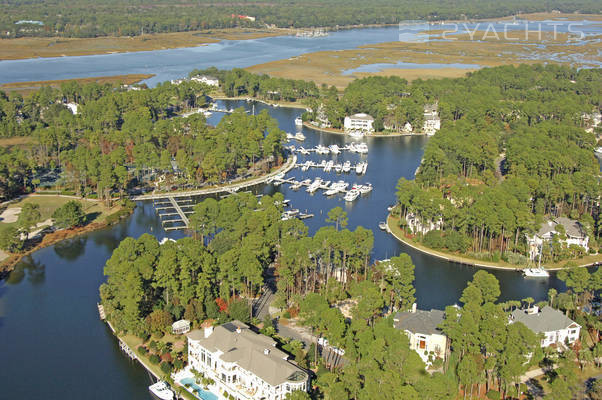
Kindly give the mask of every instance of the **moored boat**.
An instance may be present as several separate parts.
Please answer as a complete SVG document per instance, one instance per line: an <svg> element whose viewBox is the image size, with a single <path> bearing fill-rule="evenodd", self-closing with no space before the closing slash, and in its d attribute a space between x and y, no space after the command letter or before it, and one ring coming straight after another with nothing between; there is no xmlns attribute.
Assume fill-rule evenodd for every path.
<svg viewBox="0 0 602 400"><path fill-rule="evenodd" d="M303 121L301 117L300 116L296 118L295 118L294 122L296 126L301 126L303 125Z"/></svg>
<svg viewBox="0 0 602 400"><path fill-rule="evenodd" d="M360 194L361 193L357 190L351 189L353 190L348 191L344 197L344 200L348 202L352 202L357 199L357 198Z"/></svg>
<svg viewBox="0 0 602 400"><path fill-rule="evenodd" d="M378 225L381 230L385 230L387 229L387 225L386 222L382 221L378 223L380 224Z"/></svg>
<svg viewBox="0 0 602 400"><path fill-rule="evenodd" d="M525 277L537 277L546 278L550 276L548 272L543 268L542 267L538 267L536 268L527 268L523 270L523 273Z"/></svg>
<svg viewBox="0 0 602 400"><path fill-rule="evenodd" d="M173 400L175 396L174 397L174 393L164 381L158 381L158 382L148 387L150 393L152 397L156 400Z"/></svg>

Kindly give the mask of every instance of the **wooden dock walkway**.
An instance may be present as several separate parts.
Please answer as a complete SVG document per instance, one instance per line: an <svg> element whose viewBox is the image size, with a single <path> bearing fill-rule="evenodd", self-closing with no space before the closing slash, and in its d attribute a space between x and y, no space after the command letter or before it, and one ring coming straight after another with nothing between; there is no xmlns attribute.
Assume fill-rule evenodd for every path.
<svg viewBox="0 0 602 400"><path fill-rule="evenodd" d="M173 207L179 215L181 219L184 222L186 229L189 225L189 220L178 203L177 203L173 197L168 197L168 198L171 203Z"/></svg>
<svg viewBox="0 0 602 400"><path fill-rule="evenodd" d="M176 192L156 193L134 196L130 199L134 201L153 200L157 200L173 198L200 196L226 192L233 193L237 192L241 189L253 186L273 180L277 176L289 172L295 165L297 161L297 157L294 155L288 158L286 163L282 167L275 171L266 175L243 182L230 184L211 188L194 190L181 192Z"/></svg>

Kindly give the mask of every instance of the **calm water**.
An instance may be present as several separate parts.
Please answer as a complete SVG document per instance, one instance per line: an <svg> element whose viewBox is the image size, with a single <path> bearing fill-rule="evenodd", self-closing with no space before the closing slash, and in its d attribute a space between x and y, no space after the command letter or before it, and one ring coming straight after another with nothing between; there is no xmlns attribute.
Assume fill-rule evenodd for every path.
<svg viewBox="0 0 602 400"><path fill-rule="evenodd" d="M182 238L183 232L165 233L150 203L139 203L132 217L112 228L96 232L40 250L20 263L8 280L0 283L0 338L3 367L0 371L0 384L11 398L32 399L37 398L148 399L147 390L149 379L142 367L129 361L119 350L115 338L99 319L96 307L99 285L104 281L103 266L114 248L127 236L138 237L146 231L160 237ZM456 302L462 290L477 269L437 260L407 248L379 229L377 224L386 217L386 207L394 201L394 186L399 177L412 178L421 158L427 139L422 137L368 138L369 154L363 157L355 154L339 154L338 160L366 160L369 164L366 176L358 177L354 173L338 176L315 170L304 173L296 169L288 175L296 178L322 176L328 180L343 179L349 182L372 182L374 191L348 205L339 196L328 200L320 192L312 196L303 191L291 191L287 186L276 188L266 184L254 189L267 194L280 189L296 208L313 213L315 217L306 221L312 233L325 224L326 212L337 205L344 207L349 214L349 229L361 225L373 230L375 236L374 259L389 257L405 252L411 256L416 266L416 283L418 303L421 308L441 307ZM551 286L563 290L562 284L554 278L547 280L525 280L517 272L493 272L501 282L503 299L519 299L529 296L542 300ZM337 144L342 145L352 140L344 136L321 133L305 129L306 140L304 146ZM301 111L287 108L275 108L270 111L286 131L295 131L293 120ZM225 107L238 107L246 102L224 102ZM216 112L209 120L215 124L222 116ZM267 106L258 103L255 108L258 112ZM310 155L315 160L325 156Z"/></svg>
<svg viewBox="0 0 602 400"><path fill-rule="evenodd" d="M103 266L113 250L123 238L149 232L159 237L182 238L183 232L165 233L150 203L141 203L132 216L118 225L40 250L19 264L8 280L0 282L0 353L3 366L0 370L0 382L5 398L32 399L148 399L147 388L150 380L142 367L129 361L119 350L115 339L105 325L99 321L96 307L99 285L104 281ZM399 177L412 178L422 156L426 137L403 138L368 138L369 154L363 157L353 154L340 154L338 160L366 160L369 164L366 176L358 177L353 173L340 177L315 170L306 173L296 170L288 174L297 178L321 176L328 180L343 179L349 182L372 182L374 191L350 205L339 197L327 199L320 193L311 196L302 190L295 192L286 187L260 186L254 190L263 193L283 192L296 208L313 213L315 217L306 221L312 233L325 223L327 210L339 205L349 212L349 229L361 225L374 230L375 240L373 259L387 258L405 252L411 256L416 266L416 286L419 306L423 308L440 307L455 303L476 269L438 260L409 249L378 229L378 222L385 219L387 206L394 202L394 188ZM286 37L237 42L227 42L194 48L125 54L0 62L0 82L38 80L148 72L159 74L150 83L186 75L191 69L216 65L222 68L245 66L293 56L309 51L349 48L364 44L398 40L398 28L337 32L326 38L302 39ZM554 277L548 280L526 280L514 272L491 271L500 279L504 299L519 299L529 296L542 300L550 287L565 289ZM347 137L304 130L306 147L336 143L342 145L351 141ZM269 111L280 122L282 130L295 131L293 120L301 111L287 108L274 108ZM224 102L226 107L249 106L240 102ZM222 115L214 114L208 121L216 124ZM257 112L267 106L256 104ZM310 155L317 160L324 156Z"/></svg>
<svg viewBox="0 0 602 400"><path fill-rule="evenodd" d="M430 40L428 35L418 35L421 30L446 30L448 37L462 33L479 31L486 32L499 32L499 37L503 37L504 31L516 31L535 30L565 32L584 32L583 40L574 41L576 44L589 42L589 36L602 33L602 25L596 22L588 21L575 22L543 21L535 23L518 22L514 25L487 22L437 25L417 24L403 24L399 26L382 28L345 30L331 33L326 37L308 39L291 36L284 36L242 41L226 41L197 47L129 53L0 61L0 83L27 81L50 80L141 73L151 73L157 75L145 82L152 86L159 82L186 76L193 69L214 66L224 69L249 66L287 58L310 52L349 49L364 45L401 40L408 41L419 41ZM558 55L554 61L587 62L599 65L599 60L585 60L578 55ZM537 52L533 52L533 60L542 58ZM598 43L601 39L591 39Z"/></svg>

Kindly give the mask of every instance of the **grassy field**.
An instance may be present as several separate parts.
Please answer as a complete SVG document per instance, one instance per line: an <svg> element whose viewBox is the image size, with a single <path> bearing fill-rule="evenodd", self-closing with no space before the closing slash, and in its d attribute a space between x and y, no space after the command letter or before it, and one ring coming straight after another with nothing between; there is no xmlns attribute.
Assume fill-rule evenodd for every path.
<svg viewBox="0 0 602 400"><path fill-rule="evenodd" d="M35 196L29 196L9 205L8 208L13 208L22 207L26 203L32 203L40 205L41 222L50 218L55 210L70 201L75 199L71 198L52 195L37 195ZM115 211L114 209L109 209L100 202L94 201L89 201L77 199L76 201L80 202L84 211L88 217L90 222L102 222L107 215ZM10 225L0 221L0 226Z"/></svg>
<svg viewBox="0 0 602 400"><path fill-rule="evenodd" d="M599 52L597 38L592 38L586 43L577 47L571 44L572 37L565 34L558 34L554 37L551 32L544 32L540 35L534 32L525 35L524 31L504 36L503 31L496 36L486 31L479 31L466 35L444 35L442 30L426 32L433 40L421 42L393 42L362 46L347 50L315 52L246 68L251 72L262 73L277 77L311 80L319 84L334 85L339 88L345 88L352 80L370 75L396 75L409 80L420 78L452 78L462 76L475 69L434 66L428 64L453 64L476 65L484 67L524 63L553 62L559 58L568 60L576 54L586 59L601 61L602 57ZM362 72L344 75L343 71L371 64L392 64L391 68L385 68L381 71L366 73ZM415 68L393 67L398 62L424 64L424 68ZM594 66L589 64L570 61L573 66Z"/></svg>
<svg viewBox="0 0 602 400"><path fill-rule="evenodd" d="M214 43L224 39L231 40L238 40L251 39L288 34L289 30L277 29L270 30L264 29L245 29L238 28L232 29L154 34L149 34L133 37L66 38L32 38L0 39L0 60L6 60L45 57L78 56L85 55L144 51L197 46L210 43Z"/></svg>
<svg viewBox="0 0 602 400"><path fill-rule="evenodd" d="M5 92L10 92L12 91L20 93L24 95L37 90L44 86L50 86L56 88L60 87L62 83L70 81L76 81L81 85L95 82L99 84L103 84L107 83L114 84L123 84L130 85L152 77L155 75L153 74L127 74L121 75L99 77L77 78L74 79L60 80L34 81L16 82L1 84L0 89ZM0 146L2 146L1 141Z"/></svg>

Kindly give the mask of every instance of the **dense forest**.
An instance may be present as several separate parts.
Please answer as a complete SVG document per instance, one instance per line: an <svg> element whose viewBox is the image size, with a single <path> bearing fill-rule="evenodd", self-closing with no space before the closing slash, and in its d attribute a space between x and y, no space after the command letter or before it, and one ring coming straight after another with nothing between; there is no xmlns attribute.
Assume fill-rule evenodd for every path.
<svg viewBox="0 0 602 400"><path fill-rule="evenodd" d="M132 36L151 33L176 32L233 27L237 26L262 27L269 25L288 28L317 27L332 27L365 24L395 24L404 20L431 20L435 21L452 19L495 18L521 13L560 11L564 12L601 13L600 3L594 0L577 0L569 2L561 0L535 0L527 1L511 0L502 2L491 0L463 0L459 1L377 0L369 3L357 0L328 0L319 2L314 0L287 0L251 1L240 3L221 3L210 0L201 0L176 2L164 0L141 0L125 2L114 0L78 0L74 1L54 0L1 0L0 5L0 36L7 38L30 36L94 37L103 36ZM245 15L255 17L253 21L232 16Z"/></svg>
<svg viewBox="0 0 602 400"><path fill-rule="evenodd" d="M425 365L416 352L410 350L408 338L393 326L391 316L395 310L408 310L415 301L414 266L407 253L373 265L370 259L373 241L372 232L361 227L353 231L346 230L347 216L339 206L328 213L327 225L308 237L306 225L297 219L282 221L283 197L279 193L259 199L251 194L237 194L218 201L209 197L196 205L191 221L194 237L159 244L151 235L124 239L104 267L107 281L100 289L102 302L110 320L119 332L136 334L152 347L170 328L173 321L186 317L197 327L208 318L219 324L234 319L260 325L262 333L273 336L291 352L300 366L313 369L316 375L312 399L455 399L459 393L471 398L474 391L513 397L525 389L518 378L533 366L555 363L561 367L549 379L558 399L569 398L581 388L576 372L575 356L582 365L593 363L594 357L602 355L602 348L597 339L598 319L579 310L601 286L602 268L595 273L579 268L565 270L559 276L570 290L565 293L549 292L549 300L537 305L551 304L567 312L583 326L581 343L590 343L564 353L541 351L538 337L519 322L508 325L508 312L518 307L534 305L533 298L499 303L500 287L496 277L484 271L478 271L461 295L462 307L447 307L441 329L452 340L448 360L435 358L433 375L424 372ZM271 320L259 321L252 317L251 299L256 298L265 282L276 279L276 298L272 305L283 309L282 318L292 318L309 327L314 335L328 339L329 343L345 350L345 365L337 369L318 358L315 344L303 350L303 344L278 336ZM344 315L339 304L352 304L349 315ZM181 358L173 367L181 369L186 358Z"/></svg>
<svg viewBox="0 0 602 400"><path fill-rule="evenodd" d="M261 172L281 163L283 158L281 144L284 134L273 119L265 112L255 116L248 115L241 110L227 116L215 127L208 125L203 115L198 113L185 117L179 117L183 113L207 104L207 86L193 81L186 81L177 85L167 82L152 89L92 84L81 86L76 81L64 82L59 89L45 87L24 97L15 93L7 94L0 92L0 136L5 137L17 136L30 138L32 144L25 147L0 148L0 198L8 198L40 184L40 177L58 167L62 173L61 188L79 195L95 195L101 198L110 198L114 192L123 193L129 188L166 172L177 175L180 180L178 184L197 185L223 182L230 179ZM69 104L78 106L76 115L67 108Z"/></svg>
<svg viewBox="0 0 602 400"><path fill-rule="evenodd" d="M408 215L425 225L434 224L438 228L419 238L428 246L470 253L475 257L489 259L503 258L518 264L524 264L526 250L525 233L533 233L546 218L566 216L580 221L589 236L599 237L599 165L594 155L596 134L586 130L591 115L599 111L602 104L602 70L577 70L556 66L523 66L479 70L462 79L418 83L422 90L438 100L443 128L428 142L415 180L400 179L396 189L401 209L401 226L406 227ZM557 261L582 255L579 247L566 248L557 243L553 247L544 246L543 261ZM592 240L590 246L598 248Z"/></svg>

